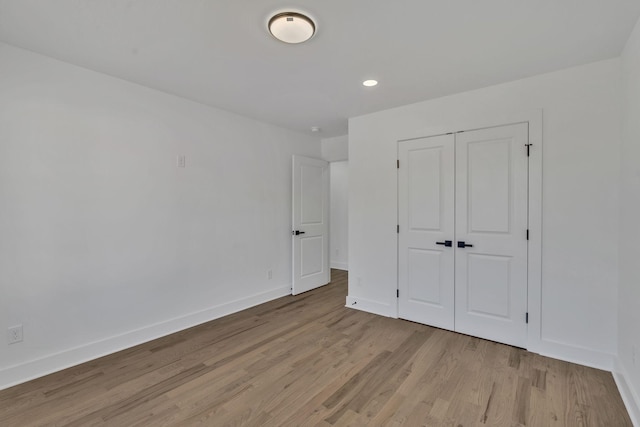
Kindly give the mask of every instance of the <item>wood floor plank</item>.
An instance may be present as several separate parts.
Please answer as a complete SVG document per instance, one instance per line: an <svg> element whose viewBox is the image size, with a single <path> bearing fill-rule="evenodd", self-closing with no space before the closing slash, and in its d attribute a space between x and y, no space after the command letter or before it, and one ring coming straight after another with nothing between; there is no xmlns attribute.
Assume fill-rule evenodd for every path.
<svg viewBox="0 0 640 427"><path fill-rule="evenodd" d="M1 427L54 426L339 426L419 426L490 427L632 426L610 373L539 356L520 349L401 320L382 317L344 307L348 274L334 269L331 284L297 296L288 296L20 385L0 392L0 423Z"/></svg>

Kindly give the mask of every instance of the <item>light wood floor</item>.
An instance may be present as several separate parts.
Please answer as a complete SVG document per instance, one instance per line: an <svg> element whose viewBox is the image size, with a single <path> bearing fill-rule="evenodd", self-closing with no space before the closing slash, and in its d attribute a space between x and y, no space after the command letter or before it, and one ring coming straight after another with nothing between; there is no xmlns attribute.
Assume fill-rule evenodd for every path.
<svg viewBox="0 0 640 427"><path fill-rule="evenodd" d="M120 426L200 425L289 426L369 425L410 426L632 426L610 373L546 358L516 348L405 321L386 318L345 308L346 273L334 270L332 284L296 297L287 297L0 392L0 426L64 425L75 426L107 425Z"/></svg>

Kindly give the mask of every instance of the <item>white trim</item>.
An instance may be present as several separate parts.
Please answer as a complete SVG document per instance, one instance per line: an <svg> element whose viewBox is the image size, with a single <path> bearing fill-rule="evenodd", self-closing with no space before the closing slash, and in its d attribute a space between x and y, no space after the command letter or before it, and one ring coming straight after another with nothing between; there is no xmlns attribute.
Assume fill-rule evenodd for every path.
<svg viewBox="0 0 640 427"><path fill-rule="evenodd" d="M398 317L393 315L391 306L390 305L362 298L347 296L346 299L346 303L345 307L359 310L387 317L397 318Z"/></svg>
<svg viewBox="0 0 640 427"><path fill-rule="evenodd" d="M548 357L598 369L609 371L613 371L615 359L615 355L598 351L584 347L577 346L546 339L539 342L535 353Z"/></svg>
<svg viewBox="0 0 640 427"><path fill-rule="evenodd" d="M616 361L616 369L613 373L613 377L615 381L630 418L635 427L640 427L640 396L637 391L633 387L630 381L626 381L629 377L628 373L623 365L621 364L619 358Z"/></svg>
<svg viewBox="0 0 640 427"><path fill-rule="evenodd" d="M332 261L330 263L330 268L334 269L345 270L343 271L348 271L348 263L344 262Z"/></svg>
<svg viewBox="0 0 640 427"><path fill-rule="evenodd" d="M240 299L158 323L111 337L40 358L15 365L0 370L0 390L101 357L195 326L291 294L291 285L286 285L245 298Z"/></svg>
<svg viewBox="0 0 640 427"><path fill-rule="evenodd" d="M529 222L528 269L528 325L527 350L536 352L539 347L542 337L541 333L542 315L542 222L542 206L543 202L542 185L543 178L542 172L543 138L543 113L541 109L528 113L530 151L529 164L529 204L528 208Z"/></svg>

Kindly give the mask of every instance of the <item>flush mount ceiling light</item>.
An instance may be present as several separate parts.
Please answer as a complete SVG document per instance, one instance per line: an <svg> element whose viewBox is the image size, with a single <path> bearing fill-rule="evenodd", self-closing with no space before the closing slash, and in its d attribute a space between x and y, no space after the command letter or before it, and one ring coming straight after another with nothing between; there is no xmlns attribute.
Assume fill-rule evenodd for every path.
<svg viewBox="0 0 640 427"><path fill-rule="evenodd" d="M295 44L304 42L311 38L314 34L316 29L315 24L310 18L300 13L294 12L283 12L275 15L268 21L268 28L271 34L277 39L286 43Z"/></svg>
<svg viewBox="0 0 640 427"><path fill-rule="evenodd" d="M377 85L378 83L378 81L376 80L372 80L373 79L369 80L364 80L362 84L367 87L372 87Z"/></svg>

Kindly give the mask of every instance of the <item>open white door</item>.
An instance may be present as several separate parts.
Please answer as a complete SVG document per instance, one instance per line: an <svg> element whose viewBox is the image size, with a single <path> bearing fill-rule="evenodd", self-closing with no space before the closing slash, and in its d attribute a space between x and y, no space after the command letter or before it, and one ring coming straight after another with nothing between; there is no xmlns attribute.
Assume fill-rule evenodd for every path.
<svg viewBox="0 0 640 427"><path fill-rule="evenodd" d="M328 162L322 160L293 155L293 183L292 187L293 225L293 269L292 294L296 295L329 283L330 279L329 258L329 175Z"/></svg>

